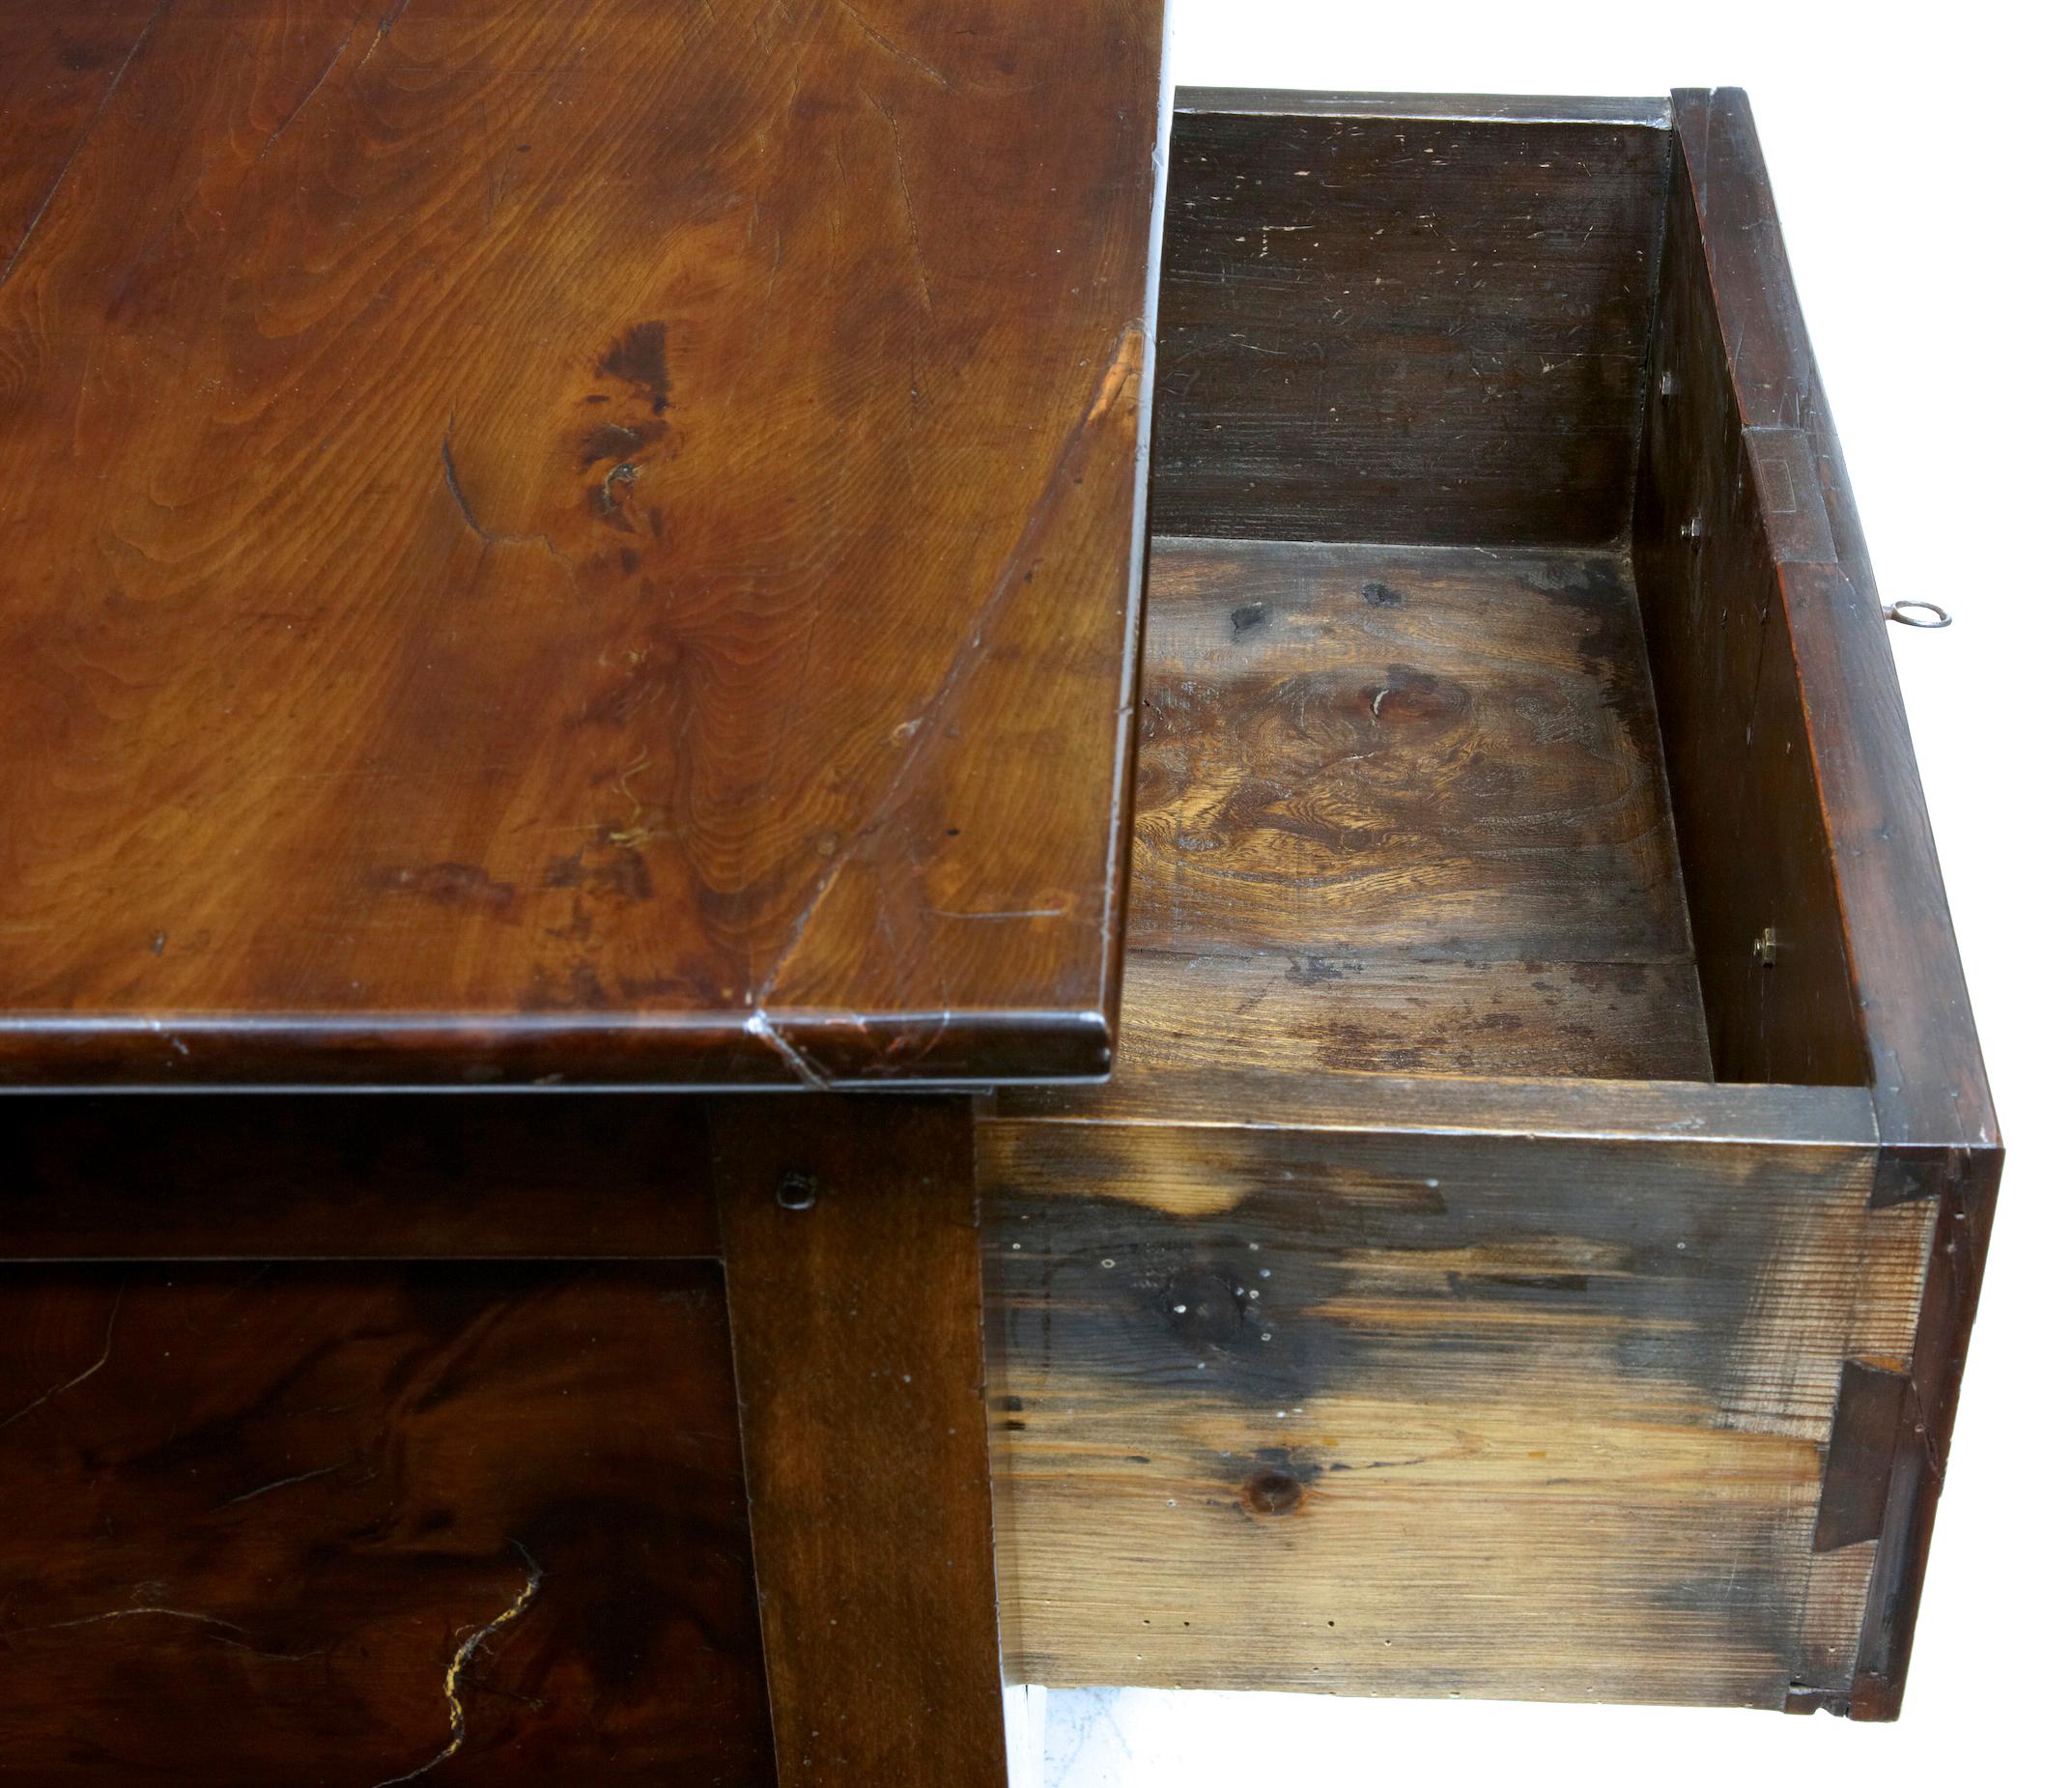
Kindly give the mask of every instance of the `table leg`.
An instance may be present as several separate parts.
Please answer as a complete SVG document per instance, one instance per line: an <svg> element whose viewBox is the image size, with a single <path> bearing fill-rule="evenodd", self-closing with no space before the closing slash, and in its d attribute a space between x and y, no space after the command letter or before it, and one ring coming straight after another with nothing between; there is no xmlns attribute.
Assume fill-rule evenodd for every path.
<svg viewBox="0 0 2072 1788"><path fill-rule="evenodd" d="M747 1097L715 1102L714 1140L764 1648L783 1788L807 1784L954 1783L960 1788L1004 1788L1006 1764L983 1385L979 1255L970 1104L963 1099L876 1095L845 1098Z"/></svg>

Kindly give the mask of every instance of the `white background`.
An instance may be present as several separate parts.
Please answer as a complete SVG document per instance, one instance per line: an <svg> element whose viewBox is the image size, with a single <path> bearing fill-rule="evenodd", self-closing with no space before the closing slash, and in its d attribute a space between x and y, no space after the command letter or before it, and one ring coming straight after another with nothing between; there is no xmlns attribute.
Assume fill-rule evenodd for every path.
<svg viewBox="0 0 2072 1788"><path fill-rule="evenodd" d="M2067 1550L2072 1548L2065 1405L2072 1393L2072 1259L2066 1215L2068 979L2065 823L2072 685L2067 632L2072 326L2063 244L2072 210L2066 180L2063 9L1987 3L1948 8L1735 4L1400 5L1320 0L1169 0L1171 71L1180 84L1419 92L1663 95L1673 86L1738 85L1749 91L1812 339L1835 414L1885 600L1932 598L1958 615L1946 633L1890 631L2009 1156L1901 1721L1887 1728L1756 1713L1099 1690L1037 1696L1022 1781L1058 1788L1302 1781L1734 1784L2066 1781Z"/></svg>

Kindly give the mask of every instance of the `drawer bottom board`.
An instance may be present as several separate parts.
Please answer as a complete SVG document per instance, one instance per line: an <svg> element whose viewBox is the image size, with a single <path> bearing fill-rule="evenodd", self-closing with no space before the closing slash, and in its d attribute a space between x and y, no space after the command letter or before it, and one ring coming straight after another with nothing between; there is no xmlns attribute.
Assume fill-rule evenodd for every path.
<svg viewBox="0 0 2072 1788"><path fill-rule="evenodd" d="M1273 1110L1276 1081L1362 1072L1710 1080L1712 1066L1632 567L1621 552L1177 539L1154 541L1148 600L1135 845L1119 1081L1226 1084L1260 1117Z"/></svg>

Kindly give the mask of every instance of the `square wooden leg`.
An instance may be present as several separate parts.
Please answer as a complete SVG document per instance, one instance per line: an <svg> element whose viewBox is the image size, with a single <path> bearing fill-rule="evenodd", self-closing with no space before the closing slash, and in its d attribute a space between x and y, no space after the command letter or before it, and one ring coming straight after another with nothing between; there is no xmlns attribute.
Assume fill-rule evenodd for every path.
<svg viewBox="0 0 2072 1788"><path fill-rule="evenodd" d="M866 1096L838 1099L736 1098L714 1107L714 1142L766 1660L782 1784L956 1783L962 1788L1006 1788L1005 1740L985 1421L980 1287L971 1107L961 1099Z"/></svg>

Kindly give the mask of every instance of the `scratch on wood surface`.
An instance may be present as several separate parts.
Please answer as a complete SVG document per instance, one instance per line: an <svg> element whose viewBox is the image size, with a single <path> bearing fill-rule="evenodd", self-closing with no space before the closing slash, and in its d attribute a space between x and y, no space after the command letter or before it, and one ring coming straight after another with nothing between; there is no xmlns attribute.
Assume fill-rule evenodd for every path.
<svg viewBox="0 0 2072 1788"><path fill-rule="evenodd" d="M827 895L866 840L873 837L893 814L934 740L941 719L952 696L982 660L986 636L1019 585L1056 511L1075 483L1074 470L1103 420L1142 373L1145 326L1132 320L1118 336L1093 398L1064 441L1043 490L975 620L968 643L957 652L942 681L922 708L900 728L907 748L878 801L831 859L809 894L785 943L751 1001L759 1017Z"/></svg>
<svg viewBox="0 0 2072 1788"><path fill-rule="evenodd" d="M768 1042L802 1084L816 1090L828 1091L829 1083L809 1060L785 1037L764 1011L758 1008L750 1018L746 1027L749 1033Z"/></svg>
<svg viewBox="0 0 2072 1788"><path fill-rule="evenodd" d="M7 1636L14 1637L31 1633L74 1630L114 1621L152 1616L173 1619L241 1633L244 1630L234 1623L194 1611L156 1605L145 1605L121 1608L38 1627L13 1630Z"/></svg>
<svg viewBox="0 0 2072 1788"><path fill-rule="evenodd" d="M387 39L410 8L412 0L396 0L395 4L383 14L378 22L374 38L358 66L364 67L366 63Z"/></svg>
<svg viewBox="0 0 2072 1788"><path fill-rule="evenodd" d="M899 45L868 22L848 0L835 0L836 9L848 18L862 36L884 54L917 71L941 88L949 91L953 83L944 71Z"/></svg>
<svg viewBox="0 0 2072 1788"><path fill-rule="evenodd" d="M217 1511L255 1500L272 1491L330 1475L343 1468L345 1462L341 1461L326 1466L281 1478L231 1497L216 1505Z"/></svg>
<svg viewBox="0 0 2072 1788"><path fill-rule="evenodd" d="M933 917L953 921L978 922L1064 917L1067 909L1064 907L1053 907L986 911L960 911L930 906L925 910Z"/></svg>
<svg viewBox="0 0 2072 1788"><path fill-rule="evenodd" d="M920 233L918 218L907 175L902 135L896 119L891 110L873 96L866 95L869 103L884 121L892 138L894 169L924 307L932 315L934 308L933 293Z"/></svg>
<svg viewBox="0 0 2072 1788"><path fill-rule="evenodd" d="M269 136L254 158L255 164L268 156L280 139L327 82L358 31L365 10L364 4L355 9L348 30L316 78ZM376 43L386 29L388 21L384 20L377 28Z"/></svg>
<svg viewBox="0 0 2072 1788"><path fill-rule="evenodd" d="M102 1351L98 1359L72 1377L50 1388L0 1423L0 1431L9 1428L56 1397L92 1377L106 1365L111 1356L113 1336L126 1287L117 1290L110 1309Z"/></svg>
<svg viewBox="0 0 2072 1788"><path fill-rule="evenodd" d="M160 0L119 66L89 120L47 190L31 214L21 240L0 272L0 287L4 287L14 272L79 155L96 128L140 50L169 7L171 0Z"/></svg>

